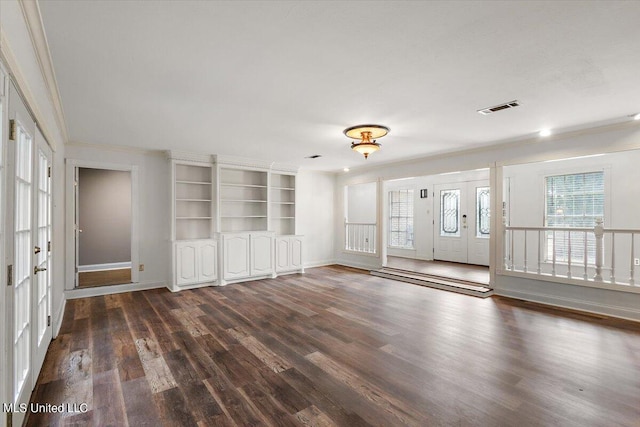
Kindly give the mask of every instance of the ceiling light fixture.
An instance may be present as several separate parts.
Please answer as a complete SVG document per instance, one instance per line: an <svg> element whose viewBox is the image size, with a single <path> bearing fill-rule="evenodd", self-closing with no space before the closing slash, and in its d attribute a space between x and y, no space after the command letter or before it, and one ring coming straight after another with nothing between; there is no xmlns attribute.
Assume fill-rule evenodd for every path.
<svg viewBox="0 0 640 427"><path fill-rule="evenodd" d="M387 135L390 130L388 127L380 125L369 124L367 125L359 125L350 127L344 130L344 134L348 137L353 139L360 140L359 142L353 142L351 146L352 149L364 155L366 160L370 154L380 149L381 144L376 142L376 139Z"/></svg>
<svg viewBox="0 0 640 427"><path fill-rule="evenodd" d="M350 169L346 167L342 170L345 172L349 172L350 170Z"/></svg>
<svg viewBox="0 0 640 427"><path fill-rule="evenodd" d="M634 115L633 118L635 120L640 120L640 113L638 113Z"/></svg>
<svg viewBox="0 0 640 427"><path fill-rule="evenodd" d="M543 129L539 132L539 136L542 137L546 137L550 136L552 132L551 131L550 129Z"/></svg>

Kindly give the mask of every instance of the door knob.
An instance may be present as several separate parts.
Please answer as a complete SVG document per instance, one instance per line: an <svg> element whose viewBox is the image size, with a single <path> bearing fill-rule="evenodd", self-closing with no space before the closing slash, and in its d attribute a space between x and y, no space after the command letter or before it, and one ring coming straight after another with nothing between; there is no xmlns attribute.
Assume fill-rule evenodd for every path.
<svg viewBox="0 0 640 427"><path fill-rule="evenodd" d="M41 248L39 246L35 246L34 250L34 254L37 254L41 252Z"/></svg>
<svg viewBox="0 0 640 427"><path fill-rule="evenodd" d="M45 271L48 269L44 268L40 268L37 266L35 266L34 269L34 275L37 275L38 272Z"/></svg>

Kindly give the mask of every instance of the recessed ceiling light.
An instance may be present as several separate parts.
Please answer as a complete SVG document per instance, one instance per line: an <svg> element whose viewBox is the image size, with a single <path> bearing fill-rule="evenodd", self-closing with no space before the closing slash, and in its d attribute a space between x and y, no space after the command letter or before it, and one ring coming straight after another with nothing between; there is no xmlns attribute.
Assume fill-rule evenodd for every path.
<svg viewBox="0 0 640 427"><path fill-rule="evenodd" d="M342 170L345 172L349 172L350 170L350 169L346 167Z"/></svg>
<svg viewBox="0 0 640 427"><path fill-rule="evenodd" d="M634 115L633 118L635 120L640 120L640 113L638 113Z"/></svg>
<svg viewBox="0 0 640 427"><path fill-rule="evenodd" d="M543 129L539 132L539 136L542 137L547 137L551 135L552 133L550 129Z"/></svg>

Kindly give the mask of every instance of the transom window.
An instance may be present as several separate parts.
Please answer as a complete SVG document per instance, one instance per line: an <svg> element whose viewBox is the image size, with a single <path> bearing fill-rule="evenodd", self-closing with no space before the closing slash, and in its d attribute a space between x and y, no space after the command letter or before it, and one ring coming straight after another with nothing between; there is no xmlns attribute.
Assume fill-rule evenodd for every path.
<svg viewBox="0 0 640 427"><path fill-rule="evenodd" d="M414 248L413 220L414 212L414 193L413 189L402 189L402 190L389 191L389 247L402 248Z"/></svg>
<svg viewBox="0 0 640 427"><path fill-rule="evenodd" d="M575 228L594 227L598 218L604 218L604 171L552 176L545 177L545 226L566 228L577 227ZM586 233L586 246L585 244L585 232L548 231L546 237L547 242L546 259L551 261L555 248L555 260L568 263L569 239L571 243L571 262L584 262L586 249L587 263L595 264L595 236L591 233Z"/></svg>

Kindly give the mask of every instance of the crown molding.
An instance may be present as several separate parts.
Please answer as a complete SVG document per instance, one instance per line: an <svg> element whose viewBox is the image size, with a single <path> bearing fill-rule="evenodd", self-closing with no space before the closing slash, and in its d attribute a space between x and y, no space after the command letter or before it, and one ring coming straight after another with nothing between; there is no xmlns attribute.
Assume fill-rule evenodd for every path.
<svg viewBox="0 0 640 427"><path fill-rule="evenodd" d="M62 104L51 56L38 2L31 0L20 0L20 4L22 11L41 72L44 80L47 87L50 100L54 108L56 121L64 140L63 143L69 141L69 136Z"/></svg>
<svg viewBox="0 0 640 427"><path fill-rule="evenodd" d="M23 99L32 118L44 136L47 143L55 153L57 146L56 139L53 138L53 134L48 127L44 124L42 111L39 108L34 96L13 52L8 43L4 31L0 27L0 59L4 64L11 80L15 83L16 88Z"/></svg>
<svg viewBox="0 0 640 427"><path fill-rule="evenodd" d="M213 155L214 162L220 164L227 166L243 167L261 169L271 170L288 173L296 174L299 168L295 166L286 164L261 160L225 155Z"/></svg>
<svg viewBox="0 0 640 427"><path fill-rule="evenodd" d="M73 141L75 142L69 142L65 144L65 147L74 148L83 148L107 151L118 152L123 152L132 154L149 155L163 155L165 151L161 150L146 149L133 147L130 146L98 144Z"/></svg>
<svg viewBox="0 0 640 427"><path fill-rule="evenodd" d="M192 162L213 163L215 162L214 156L210 155L183 151L177 150L167 150L166 153L167 157L172 160L188 161Z"/></svg>

